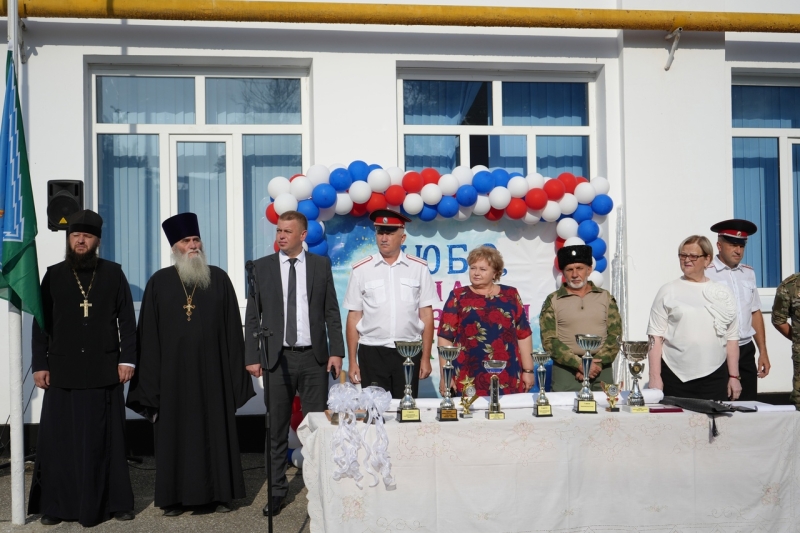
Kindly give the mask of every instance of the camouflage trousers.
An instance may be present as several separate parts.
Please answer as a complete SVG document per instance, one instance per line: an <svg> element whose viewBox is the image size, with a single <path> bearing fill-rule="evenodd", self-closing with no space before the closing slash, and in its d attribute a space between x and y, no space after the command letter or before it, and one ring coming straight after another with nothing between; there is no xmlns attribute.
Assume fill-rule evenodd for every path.
<svg viewBox="0 0 800 533"><path fill-rule="evenodd" d="M800 410L800 346L796 350L793 346L792 352L793 368L793 389L790 395L790 401L795 405L796 409Z"/></svg>

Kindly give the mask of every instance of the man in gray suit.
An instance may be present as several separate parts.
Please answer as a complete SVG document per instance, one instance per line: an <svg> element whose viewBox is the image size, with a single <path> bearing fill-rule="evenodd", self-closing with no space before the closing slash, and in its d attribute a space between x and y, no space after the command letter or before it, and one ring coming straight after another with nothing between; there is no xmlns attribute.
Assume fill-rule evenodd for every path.
<svg viewBox="0 0 800 533"><path fill-rule="evenodd" d="M299 392L304 414L326 410L328 393L328 371L336 378L341 371L344 348L340 314L329 258L305 252L302 245L307 232L307 218L299 212L289 210L280 216L277 225L277 242L280 252L255 260L255 271L259 286L263 324L267 331L267 361L262 360L258 339L254 335L259 329L258 309L254 297L248 297L245 321L246 368L252 376L265 378L265 390L269 390L271 433L271 445L272 498L263 508L263 515L277 515L283 506L288 487L286 476L289 427L294 396Z"/></svg>

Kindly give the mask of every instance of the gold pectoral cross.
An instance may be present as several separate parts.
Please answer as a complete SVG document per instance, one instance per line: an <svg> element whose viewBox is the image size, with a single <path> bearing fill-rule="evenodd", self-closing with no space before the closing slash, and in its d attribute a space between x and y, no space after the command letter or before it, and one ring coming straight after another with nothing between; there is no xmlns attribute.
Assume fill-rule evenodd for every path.
<svg viewBox="0 0 800 533"><path fill-rule="evenodd" d="M191 321L192 310L196 308L196 306L192 304L192 297L191 296L187 297L187 304L182 307L186 309L187 321Z"/></svg>
<svg viewBox="0 0 800 533"><path fill-rule="evenodd" d="M89 303L88 299L84 299L83 303L78 305L84 309L84 317L88 317L89 315L88 313L89 307L93 307L91 303Z"/></svg>

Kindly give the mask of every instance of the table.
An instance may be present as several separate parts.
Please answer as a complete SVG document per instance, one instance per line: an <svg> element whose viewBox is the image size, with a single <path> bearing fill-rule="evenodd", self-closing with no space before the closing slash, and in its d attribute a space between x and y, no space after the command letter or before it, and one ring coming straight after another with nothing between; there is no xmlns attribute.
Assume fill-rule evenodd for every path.
<svg viewBox="0 0 800 533"><path fill-rule="evenodd" d="M471 420L443 423L435 421L435 409L422 409L422 422L401 424L387 419L392 467L398 489L388 492L382 484L369 488L370 477L365 474L363 491L358 489L352 479L333 480L330 441L336 429L321 412L309 414L297 431L304 446L303 475L308 492L311 532L378 532L401 531L434 532L577 532L718 533L748 531L772 532L797 531L800 515L800 474L795 458L800 457L798 440L800 414L793 412L740 413L715 419L720 436L710 439L709 416L690 412L655 414L604 413L577 415L567 407L555 406L553 418L533 418L530 409L506 409L506 421L487 421L481 411Z"/></svg>

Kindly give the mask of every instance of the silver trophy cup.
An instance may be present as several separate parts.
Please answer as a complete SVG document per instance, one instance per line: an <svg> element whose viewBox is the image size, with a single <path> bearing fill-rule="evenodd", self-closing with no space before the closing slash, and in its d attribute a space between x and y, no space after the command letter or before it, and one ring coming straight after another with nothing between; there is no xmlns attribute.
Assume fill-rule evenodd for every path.
<svg viewBox="0 0 800 533"><path fill-rule="evenodd" d="M405 382L404 395L400 402L398 413L398 420L403 421L419 421L419 412L412 394L412 381L414 369L414 365L412 358L419 354L422 349L422 340L418 341L396 341L395 346L400 355L406 359L403 365Z"/></svg>
<svg viewBox="0 0 800 533"><path fill-rule="evenodd" d="M623 355L628 362L628 367L633 379L630 393L626 405L640 407L645 406L645 401L639 386L638 382L642 377L645 366L645 361L653 341L624 341L619 338L617 340Z"/></svg>
<svg viewBox="0 0 800 533"><path fill-rule="evenodd" d="M484 367L491 376L490 387L490 394L489 409L486 413L486 418L492 420L500 420L505 418L504 413L500 410L499 397L500 386L499 383L499 375L504 369L506 365L506 361L496 360L483 360Z"/></svg>
<svg viewBox="0 0 800 533"><path fill-rule="evenodd" d="M539 387L539 393L534 405L534 416L552 416L551 408L548 400L545 394L546 364L551 359L549 353L542 351L534 351L532 354L533 361L537 365L537 376Z"/></svg>
<svg viewBox="0 0 800 533"><path fill-rule="evenodd" d="M461 350L460 346L451 346L447 347L439 346L438 351L439 357L446 361L443 370L443 374L445 390L438 412L438 417L439 421L450 420L456 421L458 418L455 404L451 396L450 387L450 383L453 379L454 369L452 363L458 356Z"/></svg>
<svg viewBox="0 0 800 533"><path fill-rule="evenodd" d="M577 334L576 339L577 345L585 352L582 358L582 369L584 376L581 390L576 394L579 401L593 401L594 397L590 388L590 384L589 373L591 364L593 360L591 352L596 350L602 345L602 337L597 335L585 334Z"/></svg>

